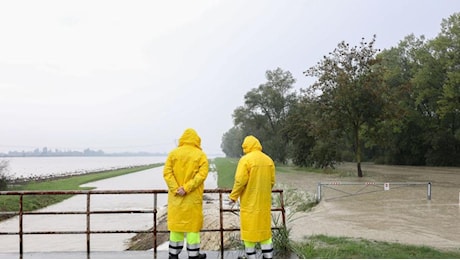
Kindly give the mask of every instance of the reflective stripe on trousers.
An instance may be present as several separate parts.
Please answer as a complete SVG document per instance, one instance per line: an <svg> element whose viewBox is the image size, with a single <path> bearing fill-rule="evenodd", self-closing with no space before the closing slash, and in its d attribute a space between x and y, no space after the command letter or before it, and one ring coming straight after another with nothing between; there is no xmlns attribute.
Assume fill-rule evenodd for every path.
<svg viewBox="0 0 460 260"><path fill-rule="evenodd" d="M271 243L267 244L261 244L262 254L263 254L263 258L268 259L272 259L273 257L273 244Z"/></svg>
<svg viewBox="0 0 460 260"><path fill-rule="evenodd" d="M247 257L249 259L256 259L256 251L255 247L249 247L251 248L245 247L246 258Z"/></svg>
<svg viewBox="0 0 460 260"><path fill-rule="evenodd" d="M169 253L173 255L179 255L181 252L183 248L184 242L184 238L186 235L187 247L188 255L192 257L197 256L199 255L200 247L200 233L198 232L188 232L188 233L178 232L170 231Z"/></svg>
<svg viewBox="0 0 460 260"><path fill-rule="evenodd" d="M188 244L187 242L187 248L188 256L191 257L195 257L199 255L200 248L200 244Z"/></svg>
<svg viewBox="0 0 460 260"><path fill-rule="evenodd" d="M273 246L272 239L270 238L268 239L260 242L261 247L263 256L263 258L269 259L273 258ZM245 249L246 254L249 259L255 259L256 257L256 252L255 247L257 243L255 242L244 241Z"/></svg>
<svg viewBox="0 0 460 260"><path fill-rule="evenodd" d="M169 253L172 255L179 255L181 252L183 248L184 242L182 241L178 242L170 241L169 244Z"/></svg>

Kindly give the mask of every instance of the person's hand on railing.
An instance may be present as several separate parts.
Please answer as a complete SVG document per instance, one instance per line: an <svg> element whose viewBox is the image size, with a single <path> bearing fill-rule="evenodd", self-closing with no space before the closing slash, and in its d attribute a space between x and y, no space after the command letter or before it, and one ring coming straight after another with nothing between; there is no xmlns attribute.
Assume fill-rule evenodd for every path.
<svg viewBox="0 0 460 260"><path fill-rule="evenodd" d="M229 199L228 205L231 213L238 216L240 215L236 212L240 211L237 209L235 209L236 203L237 205L237 201L235 201L231 199Z"/></svg>
<svg viewBox="0 0 460 260"><path fill-rule="evenodd" d="M236 201L230 199L229 203L227 204L231 207L229 208L232 209L235 207Z"/></svg>

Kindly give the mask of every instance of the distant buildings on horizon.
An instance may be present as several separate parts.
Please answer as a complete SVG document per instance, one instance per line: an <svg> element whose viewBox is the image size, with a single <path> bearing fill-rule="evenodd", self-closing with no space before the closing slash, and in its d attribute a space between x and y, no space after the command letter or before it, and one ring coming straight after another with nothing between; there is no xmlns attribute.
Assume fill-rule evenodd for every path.
<svg viewBox="0 0 460 260"><path fill-rule="evenodd" d="M37 148L31 151L9 151L5 153L0 152L0 157L57 157L62 156L60 157L69 156L167 156L167 153L162 153L140 152L126 152L110 153L106 153L102 150L93 150L88 148L82 151L69 150L51 149L45 147L42 149Z"/></svg>

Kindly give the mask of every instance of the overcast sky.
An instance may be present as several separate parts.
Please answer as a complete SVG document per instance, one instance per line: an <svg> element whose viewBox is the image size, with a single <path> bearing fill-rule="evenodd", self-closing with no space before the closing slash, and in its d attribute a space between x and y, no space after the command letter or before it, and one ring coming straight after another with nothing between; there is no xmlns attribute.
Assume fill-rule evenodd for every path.
<svg viewBox="0 0 460 260"><path fill-rule="evenodd" d="M235 108L244 104L244 94L266 82L265 72L279 67L292 73L296 80L295 89L306 88L313 79L305 77L302 72L314 65L343 40L354 45L363 37L370 39L377 34L376 47L382 49L394 47L409 34L434 38L440 31L442 19L460 11L460 0L301 0L257 1L253 0L203 1L190 0L140 1L83 1L26 1L0 1L0 152L30 150L37 148L82 150L86 148L103 150L107 152L134 151L168 152L176 146L176 141L187 127L193 127L201 137L203 150L209 154L221 153L221 136L233 126L232 114Z"/></svg>

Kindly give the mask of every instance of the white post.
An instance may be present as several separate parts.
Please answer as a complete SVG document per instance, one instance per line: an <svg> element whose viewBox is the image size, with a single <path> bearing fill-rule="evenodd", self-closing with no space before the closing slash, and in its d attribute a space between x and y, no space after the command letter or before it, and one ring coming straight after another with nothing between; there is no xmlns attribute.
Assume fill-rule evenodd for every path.
<svg viewBox="0 0 460 260"><path fill-rule="evenodd" d="M319 203L321 199L321 182L319 182L317 186L317 191L316 202Z"/></svg>

